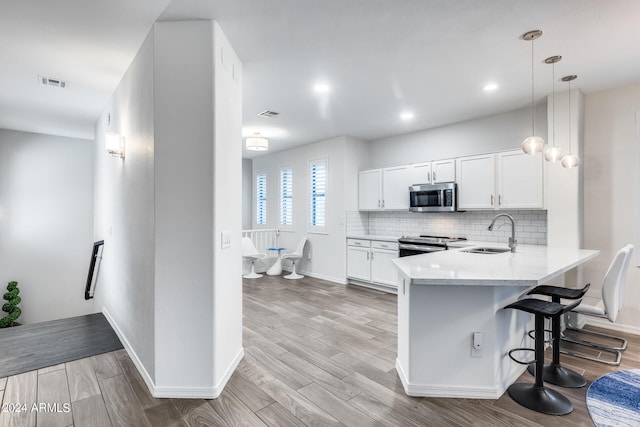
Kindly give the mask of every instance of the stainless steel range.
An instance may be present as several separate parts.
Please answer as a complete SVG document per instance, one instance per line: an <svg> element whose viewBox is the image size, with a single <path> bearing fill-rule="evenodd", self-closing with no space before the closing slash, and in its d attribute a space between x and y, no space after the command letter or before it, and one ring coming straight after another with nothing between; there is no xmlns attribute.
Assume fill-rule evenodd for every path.
<svg viewBox="0 0 640 427"><path fill-rule="evenodd" d="M421 235L419 236L404 236L398 239L399 245L399 256L402 257L427 253L448 250L448 243L467 240L463 237L447 237L437 236Z"/></svg>

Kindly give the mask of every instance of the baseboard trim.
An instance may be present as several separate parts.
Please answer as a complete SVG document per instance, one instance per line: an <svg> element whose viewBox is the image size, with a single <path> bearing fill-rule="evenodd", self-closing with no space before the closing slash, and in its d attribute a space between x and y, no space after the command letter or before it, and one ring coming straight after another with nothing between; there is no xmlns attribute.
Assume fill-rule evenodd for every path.
<svg viewBox="0 0 640 427"><path fill-rule="evenodd" d="M297 273L303 275L335 283L339 284L346 285L347 283L346 279L333 277L306 271L297 270ZM284 269L283 267L283 271L291 272L293 270L289 269Z"/></svg>
<svg viewBox="0 0 640 427"><path fill-rule="evenodd" d="M582 316L586 319L586 324L597 327L614 331L632 334L635 335L640 335L640 327L631 326L618 323L613 323L603 319L592 318L591 316Z"/></svg>
<svg viewBox="0 0 640 427"><path fill-rule="evenodd" d="M360 281L355 279L349 279L348 284L367 288L383 292L392 294L397 295L399 289L392 287L375 283L369 282Z"/></svg>
<svg viewBox="0 0 640 427"><path fill-rule="evenodd" d="M406 373L398 359L396 359L396 370L400 379L406 394L410 396L419 397L465 398L474 399L498 399L505 392L507 387L519 377L526 368L523 367L513 378L500 388L496 387L487 387L449 386L422 384L411 384L408 380Z"/></svg>
<svg viewBox="0 0 640 427"><path fill-rule="evenodd" d="M218 383L214 386L213 390L214 394L214 398L218 398L221 393L240 363L244 357L244 349L242 346L238 352L225 371L223 376Z"/></svg>
<svg viewBox="0 0 640 427"><path fill-rule="evenodd" d="M131 345L114 319L105 307L103 307L102 312L105 317L120 340L132 361L139 372L152 395L156 387L153 380L149 374L141 361Z"/></svg>
<svg viewBox="0 0 640 427"><path fill-rule="evenodd" d="M228 367L220 381L214 387L165 387L161 386L155 387L152 395L157 398L176 398L199 399L213 399L218 398L240 362L244 356L244 349L241 348Z"/></svg>
<svg viewBox="0 0 640 427"><path fill-rule="evenodd" d="M224 375L216 385L212 387L174 387L156 386L154 382L130 344L115 321L106 308L103 308L102 312L120 340L143 379L152 396L156 398L182 398L205 399L214 399L220 396L224 388L244 356L244 348L240 349L225 371Z"/></svg>

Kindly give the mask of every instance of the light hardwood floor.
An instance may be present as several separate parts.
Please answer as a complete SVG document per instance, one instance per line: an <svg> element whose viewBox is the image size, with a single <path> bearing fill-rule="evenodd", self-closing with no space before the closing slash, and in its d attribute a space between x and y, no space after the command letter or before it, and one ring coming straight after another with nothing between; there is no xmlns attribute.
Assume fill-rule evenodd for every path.
<svg viewBox="0 0 640 427"><path fill-rule="evenodd" d="M352 286L342 286L310 278L294 281L285 280L278 276L244 281L244 345L246 355L220 397L214 400L155 399L149 393L127 354L122 350L22 374L0 380L0 402L28 404L27 412L0 413L0 426L134 426L302 426L307 425L386 426L556 426L592 425L585 403L586 389L558 389L573 401L574 413L560 417L534 413L514 403L506 394L496 400L413 398L405 395L395 371L396 325L396 296ZM584 374L589 382L610 371L637 367L640 363L640 337L629 335L629 348L624 352L622 365L618 368L563 356L563 363ZM33 403L50 404L49 409L30 411ZM523 374L521 381L533 381L529 374ZM65 411L65 404L70 405L71 411Z"/></svg>

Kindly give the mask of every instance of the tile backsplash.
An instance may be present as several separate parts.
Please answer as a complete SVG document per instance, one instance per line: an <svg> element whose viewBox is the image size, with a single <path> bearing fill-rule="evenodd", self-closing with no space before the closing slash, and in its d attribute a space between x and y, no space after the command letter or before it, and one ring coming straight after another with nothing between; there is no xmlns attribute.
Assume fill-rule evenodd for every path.
<svg viewBox="0 0 640 427"><path fill-rule="evenodd" d="M547 245L547 210L506 210L504 211L472 211L449 213L374 212L347 211L345 216L346 220L346 235L376 235L395 236L427 234L442 236L454 236L465 237L469 240L492 242L506 242L511 235L511 226L509 221L503 218L497 221L493 231L487 229L493 218L499 213L508 213L514 217L516 225L516 238L519 244Z"/></svg>

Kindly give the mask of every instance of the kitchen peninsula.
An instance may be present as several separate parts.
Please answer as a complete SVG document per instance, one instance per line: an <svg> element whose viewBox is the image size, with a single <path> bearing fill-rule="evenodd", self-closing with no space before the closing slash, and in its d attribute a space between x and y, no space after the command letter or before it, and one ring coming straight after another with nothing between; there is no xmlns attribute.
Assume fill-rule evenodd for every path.
<svg viewBox="0 0 640 427"><path fill-rule="evenodd" d="M534 347L525 331L532 329L533 317L527 313L501 309L517 299L530 288L550 281L596 256L599 251L528 245L517 246L517 252L487 253L469 252L470 247L400 258L393 261L399 271L398 308L398 352L396 368L406 393L413 396L425 396L497 399L509 387L527 367L514 363L506 353L515 347ZM473 350L474 336L481 348Z"/></svg>

